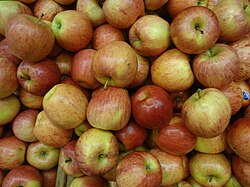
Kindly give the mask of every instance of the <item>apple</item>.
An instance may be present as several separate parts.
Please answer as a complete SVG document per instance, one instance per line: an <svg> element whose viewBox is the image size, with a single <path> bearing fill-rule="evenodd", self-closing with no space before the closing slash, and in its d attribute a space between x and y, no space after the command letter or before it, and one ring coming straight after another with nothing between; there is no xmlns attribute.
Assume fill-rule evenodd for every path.
<svg viewBox="0 0 250 187"><path fill-rule="evenodd" d="M212 87L220 89L221 88L225 86L228 86L238 75L240 71L239 58L239 57L232 47L228 46L230 45L220 43L216 43L216 44L204 52L196 55L193 60L192 66L195 77L203 86L208 87Z"/></svg>
<svg viewBox="0 0 250 187"><path fill-rule="evenodd" d="M173 113L173 104L171 99L168 93L162 88L158 86L154 85L143 85L145 86L141 86L138 90L133 93L131 97L132 109L132 115L136 122L140 125L146 128L151 129L160 129L167 125L172 117Z"/></svg>
<svg viewBox="0 0 250 187"><path fill-rule="evenodd" d="M33 14L30 8L25 4L21 2L17 1L1 1L0 4L0 15L1 19L0 28L0 35L6 36L5 35L5 29L9 20L10 19L15 16L19 14L27 14L31 15Z"/></svg>
<svg viewBox="0 0 250 187"><path fill-rule="evenodd" d="M203 186L210 186L219 187L224 185L228 182L230 178L232 173L231 168L229 161L223 153L211 154L202 153L196 152L190 159L189 167L190 173L190 174L193 178L193 179Z"/></svg>
<svg viewBox="0 0 250 187"><path fill-rule="evenodd" d="M86 119L86 113L88 102L87 98L82 92L80 89L72 85L68 84L62 84L62 83L56 85L47 92L44 97L43 102L43 108L45 113L48 118L52 123L65 129L72 129L79 125L81 123Z"/></svg>
<svg viewBox="0 0 250 187"><path fill-rule="evenodd" d="M45 20L52 21L55 16L56 15L60 12L64 11L64 8L59 4L56 1L52 0L37 0L34 4L32 8L32 9L34 16L39 17L37 18L41 17L42 20Z"/></svg>
<svg viewBox="0 0 250 187"><path fill-rule="evenodd" d="M12 135L10 136L1 138L0 141L0 169L5 170L10 170L18 166L23 164L25 161L25 155L27 147L26 143L16 137Z"/></svg>
<svg viewBox="0 0 250 187"><path fill-rule="evenodd" d="M213 9L216 5L217 5L220 0L208 0L207 7L211 9L212 11Z"/></svg>
<svg viewBox="0 0 250 187"><path fill-rule="evenodd" d="M29 165L22 165L14 168L8 173L7 174L4 179L2 185L2 187L9 187L24 186L31 187L29 186L36 187L42 187L42 182L43 184L42 177L42 176L39 171L35 168Z"/></svg>
<svg viewBox="0 0 250 187"><path fill-rule="evenodd" d="M77 0L56 0L54 1L62 5L72 5L73 3L73 6L76 1L77 3Z"/></svg>
<svg viewBox="0 0 250 187"><path fill-rule="evenodd" d="M107 44L96 52L93 59L92 64L92 70L94 75L97 80L103 84L106 89L107 86L124 87L125 87L132 83L136 75L137 71L137 66L138 66L136 54L135 53L131 46L127 43L123 41L114 41Z"/></svg>
<svg viewBox="0 0 250 187"><path fill-rule="evenodd" d="M19 85L18 81L16 77L17 69L16 65L10 60L5 57L0 55L0 98L4 98L9 96L15 91L16 91L19 86Z"/></svg>
<svg viewBox="0 0 250 187"><path fill-rule="evenodd" d="M248 106L250 103L250 85L247 80L242 80L244 81L236 81L236 82L241 89L243 98L242 103L242 108Z"/></svg>
<svg viewBox="0 0 250 187"><path fill-rule="evenodd" d="M166 152L175 155L184 155L192 151L196 143L196 136L191 133L185 126L184 121L181 117L180 114L174 114L169 123L167 124L162 128L153 130L153 137L155 142L158 147L162 149Z"/></svg>
<svg viewBox="0 0 250 187"><path fill-rule="evenodd" d="M232 174L230 180L223 186L226 187L233 187L231 186L236 187L242 187L242 186L234 175L235 174Z"/></svg>
<svg viewBox="0 0 250 187"><path fill-rule="evenodd" d="M197 180L196 182L190 174L185 180L191 184L192 186L193 187L204 187L197 182Z"/></svg>
<svg viewBox="0 0 250 187"><path fill-rule="evenodd" d="M217 4L212 10L216 15L219 21L220 25L220 30L219 41L222 42L231 42L236 41L240 39L246 34L250 31L250 21L249 23L250 16L249 12L250 6L250 2L247 0L222 0L217 3Z"/></svg>
<svg viewBox="0 0 250 187"><path fill-rule="evenodd" d="M102 8L102 4L104 3L104 0L77 0L76 3L76 10L80 12L81 12L87 16L91 23L93 27L97 27L106 23L106 22Z"/></svg>
<svg viewBox="0 0 250 187"><path fill-rule="evenodd" d="M236 179L242 186L249 186L250 184L250 162L247 162L240 158L239 156L235 155L234 155L232 159L231 166L232 164L232 170Z"/></svg>
<svg viewBox="0 0 250 187"><path fill-rule="evenodd" d="M142 0L129 0L125 1L119 0L105 0L105 1L102 8L104 15L106 21L110 24L118 28L124 29L128 29L138 18L144 14L145 7L144 5L144 1Z"/></svg>
<svg viewBox="0 0 250 187"><path fill-rule="evenodd" d="M18 67L17 72L17 77L18 81L22 87L32 94L36 95L41 96L45 95L50 89L60 81L60 70L56 63L50 59L46 58L36 62L23 61Z"/></svg>
<svg viewBox="0 0 250 187"><path fill-rule="evenodd" d="M116 171L116 181L118 186L121 187L133 186L136 187L142 186L147 187L156 187L160 186L162 179L162 173L161 166L159 162L155 156L152 153L144 151L138 151L140 152L135 151L137 152L132 152L127 155L121 159L121 160L118 164Z"/></svg>
<svg viewBox="0 0 250 187"><path fill-rule="evenodd" d="M231 108L230 103L226 96L219 90L215 88L207 88L203 89L198 89L196 93L192 94L184 103L181 113L181 116L185 123L186 128L193 134L205 138L212 138L217 136L223 132L227 127L230 121L231 117Z"/></svg>
<svg viewBox="0 0 250 187"><path fill-rule="evenodd" d="M148 10L157 10L164 6L168 1L169 0L158 0L154 1L148 0L143 1L145 2L145 8Z"/></svg>
<svg viewBox="0 0 250 187"><path fill-rule="evenodd" d="M131 45L135 51L139 54L143 56L157 56L163 53L170 45L170 26L168 22L162 18L158 16L154 15L145 15L140 18L134 23L133 24L129 30L129 40Z"/></svg>
<svg viewBox="0 0 250 187"><path fill-rule="evenodd" d="M42 104L43 96L39 96L32 94L26 90L22 87L20 88L19 99L23 106L24 106L30 109L42 109Z"/></svg>
<svg viewBox="0 0 250 187"><path fill-rule="evenodd" d="M151 75L152 81L154 84L159 86L163 88L169 92L176 92L183 91L188 89L193 85L194 81L194 75L191 68L190 63L190 56L186 54L175 48L173 49L168 50L162 54L154 61L153 62L151 66Z"/></svg>
<svg viewBox="0 0 250 187"><path fill-rule="evenodd" d="M71 129L67 130L53 124L47 117L44 111L41 111L37 116L33 132L36 138L42 143L49 146L57 147L61 147L67 144L72 139L73 129Z"/></svg>
<svg viewBox="0 0 250 187"><path fill-rule="evenodd" d="M43 180L43 186L46 187L55 187L56 183L57 173L57 168L55 167L49 170L43 171L41 171L41 173Z"/></svg>
<svg viewBox="0 0 250 187"><path fill-rule="evenodd" d="M118 159L119 151L119 146L116 138L112 132L95 128L91 128L84 133L79 137L75 146L75 150L76 160L79 167L82 172L87 175L103 175L112 169L116 164Z"/></svg>
<svg viewBox="0 0 250 187"><path fill-rule="evenodd" d="M200 6L192 6L185 9L175 16L171 24L170 28L171 32L171 38L175 46L180 50L185 53L190 54L196 54L203 53L214 45L217 41L219 37L220 31L220 27L219 22L214 12L206 7Z"/></svg>
<svg viewBox="0 0 250 187"><path fill-rule="evenodd" d="M74 130L75 134L79 137L80 136L89 129L92 128L93 128L89 123L87 119L85 120L81 123L81 124L74 128Z"/></svg>
<svg viewBox="0 0 250 187"><path fill-rule="evenodd" d="M21 106L20 102L16 96L12 94L13 95L7 96L9 97L1 98L0 101L0 125L5 125L13 121L13 120L18 113L19 113Z"/></svg>
<svg viewBox="0 0 250 187"><path fill-rule="evenodd" d="M169 93L173 103L174 112L180 112L182 108L184 103L191 95L191 91L192 90L188 89L186 90L185 90L177 92L171 92Z"/></svg>
<svg viewBox="0 0 250 187"><path fill-rule="evenodd" d="M76 82L82 87L89 89L94 89L100 86L102 84L98 81L97 81L93 73L92 68L93 60L95 53L96 55L96 50L92 49L85 49L78 51L74 56L72 62L71 69L70 73L73 80Z"/></svg>
<svg viewBox="0 0 250 187"><path fill-rule="evenodd" d="M33 62L39 61L46 57L52 50L54 46L55 41L55 37L49 26L39 18L30 15L24 14L19 14L8 21L8 23L5 30L5 34L10 51L16 56L22 60L26 61Z"/></svg>
<svg viewBox="0 0 250 187"><path fill-rule="evenodd" d="M90 100L88 104L86 113L88 122L89 122L91 126L101 129L106 130L119 130L125 127L127 124L130 118L131 114L131 103L129 94L127 90L123 88L111 87L109 87L106 89L102 87Z"/></svg>
<svg viewBox="0 0 250 187"><path fill-rule="evenodd" d="M103 24L95 28L94 33L93 31L92 44L93 48L97 50L104 46L108 43L115 41L125 41L125 35L123 30L116 27L110 24L106 23L107 24ZM82 0L78 0L78 2L84 1ZM84 0L87 1L94 1L92 0Z"/></svg>
<svg viewBox="0 0 250 187"><path fill-rule="evenodd" d="M232 150L244 160L248 162L250 162L250 139L249 135L250 131L250 119L248 118L239 118L230 125L228 129L227 136L227 140L228 144Z"/></svg>
<svg viewBox="0 0 250 187"><path fill-rule="evenodd" d="M70 187L78 186L93 187L93 186L96 187L109 187L108 183L105 179L100 176L84 176L75 178L74 179L71 184Z"/></svg>
<svg viewBox="0 0 250 187"><path fill-rule="evenodd" d="M56 56L54 60L55 62L58 66L60 70L61 75L70 75L71 69L71 67L73 59L74 54L71 53L65 50L60 53L60 54Z"/></svg>
<svg viewBox="0 0 250 187"><path fill-rule="evenodd" d="M58 164L60 149L56 147L48 146L38 141L36 141L30 143L27 149L26 155L26 159L29 164L34 167L40 170L49 170L53 168Z"/></svg>
<svg viewBox="0 0 250 187"><path fill-rule="evenodd" d="M91 24L89 20L85 15L78 11L74 10L64 10L66 11L59 12L54 18L51 24L51 29L53 32L57 42L62 48L71 52L76 52L86 47L87 47L91 40L93 33L92 25Z"/></svg>

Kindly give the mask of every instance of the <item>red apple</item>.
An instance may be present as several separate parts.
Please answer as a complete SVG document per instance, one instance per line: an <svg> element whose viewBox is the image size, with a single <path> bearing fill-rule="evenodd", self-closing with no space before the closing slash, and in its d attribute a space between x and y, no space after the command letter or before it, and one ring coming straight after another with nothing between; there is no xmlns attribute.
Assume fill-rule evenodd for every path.
<svg viewBox="0 0 250 187"><path fill-rule="evenodd" d="M55 60L55 62L58 66L60 70L61 75L70 75L71 67L73 59L74 54L71 53L65 50L60 53L60 54L56 56L54 62Z"/></svg>
<svg viewBox="0 0 250 187"><path fill-rule="evenodd" d="M189 90L185 90L177 92L171 92L169 93L173 103L173 107L175 112L180 112L182 108L184 103L191 95L191 91L188 89Z"/></svg>
<svg viewBox="0 0 250 187"><path fill-rule="evenodd" d="M43 171L41 171L41 173L43 180L43 187L55 187L56 185L57 172L57 168L55 167L49 170Z"/></svg>
<svg viewBox="0 0 250 187"><path fill-rule="evenodd" d="M76 186L93 187L109 187L108 182L103 178L99 176L84 176L80 177L74 178L71 184L71 186Z"/></svg>
<svg viewBox="0 0 250 187"><path fill-rule="evenodd" d="M173 104L171 99L168 93L162 88L158 86L154 85L146 85L141 87L135 92L133 94L131 97L132 109L132 113L133 117L138 124L146 128L153 129L160 129L167 125L169 122L172 116L173 112Z"/></svg>
<svg viewBox="0 0 250 187"><path fill-rule="evenodd" d="M70 5L75 3L77 1L75 0L55 0L56 2L62 5Z"/></svg>
<svg viewBox="0 0 250 187"><path fill-rule="evenodd" d="M9 60L13 62L15 65L19 65L21 62L21 60L11 53L11 52L7 43L7 41L5 37L4 39L0 41L0 56L4 56L5 57Z"/></svg>
<svg viewBox="0 0 250 187"><path fill-rule="evenodd" d="M21 87L19 95L19 99L23 106L24 106L30 109L42 109L42 104L43 96L38 96L30 93L23 88Z"/></svg>
<svg viewBox="0 0 250 187"><path fill-rule="evenodd" d="M154 1L148 0L143 1L145 2L145 8L148 10L157 10L164 6L168 1L169 0L156 0Z"/></svg>

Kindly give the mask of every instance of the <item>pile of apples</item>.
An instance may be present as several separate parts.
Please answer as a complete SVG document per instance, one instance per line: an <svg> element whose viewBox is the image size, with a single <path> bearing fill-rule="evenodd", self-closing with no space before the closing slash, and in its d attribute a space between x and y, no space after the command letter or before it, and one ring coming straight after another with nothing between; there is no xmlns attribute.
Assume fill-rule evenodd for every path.
<svg viewBox="0 0 250 187"><path fill-rule="evenodd" d="M101 187L109 186L126 187L188 187L192 186L219 187L250 187L250 4L249 0L71 0L30 0L8 1L0 1L0 186L5 187L43 187L58 186L55 182L61 180L57 172L59 167L69 176L73 177L70 187L82 186Z"/></svg>

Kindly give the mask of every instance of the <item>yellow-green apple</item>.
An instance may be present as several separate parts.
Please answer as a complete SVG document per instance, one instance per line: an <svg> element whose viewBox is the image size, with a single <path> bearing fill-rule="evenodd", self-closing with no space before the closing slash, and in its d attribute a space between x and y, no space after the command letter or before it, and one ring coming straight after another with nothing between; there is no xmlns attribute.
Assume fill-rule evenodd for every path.
<svg viewBox="0 0 250 187"><path fill-rule="evenodd" d="M94 186L92 187L109 187L108 183L103 177L99 176L81 176L83 177L78 177L73 179L72 184L71 182L70 187L83 186L90 187Z"/></svg>
<svg viewBox="0 0 250 187"><path fill-rule="evenodd" d="M14 63L15 65L19 65L21 62L21 60L19 58L12 54L7 43L7 41L5 37L4 39L0 41L0 56L3 56Z"/></svg>
<svg viewBox="0 0 250 187"><path fill-rule="evenodd" d="M52 0L37 0L32 7L33 15L39 18L40 16L42 20L46 20L51 21L54 19L55 15L59 13L60 12L64 11L64 8L59 4L56 1Z"/></svg>
<svg viewBox="0 0 250 187"><path fill-rule="evenodd" d="M55 62L58 66L60 70L62 76L63 75L70 75L71 67L73 59L74 54L65 50L60 53L60 54L56 56L54 60Z"/></svg>
<svg viewBox="0 0 250 187"><path fill-rule="evenodd" d="M242 186L237 179L234 174L232 174L229 180L224 186L225 187L233 187L231 186L236 187L242 187Z"/></svg>
<svg viewBox="0 0 250 187"><path fill-rule="evenodd" d="M168 22L162 18L158 16L154 15L145 15L140 18L133 24L129 30L129 40L131 45L135 51L139 54L143 56L157 56L161 54L169 47L170 43L170 26Z"/></svg>
<svg viewBox="0 0 250 187"><path fill-rule="evenodd" d="M168 14L171 18L175 18L174 17L185 9L192 6L202 6L207 7L208 3L209 0L191 0L187 1L183 0L168 0L166 4L166 9Z"/></svg>
<svg viewBox="0 0 250 187"><path fill-rule="evenodd" d="M17 115L13 121L12 125L12 129L15 136L21 140L27 142L33 142L37 140L37 139L34 134L33 131L38 113L39 113L39 110L31 109L25 109L17 114Z"/></svg>
<svg viewBox="0 0 250 187"><path fill-rule="evenodd" d="M220 27L219 22L214 12L206 7L200 6L193 6L185 9L175 16L172 22L170 27L171 33L171 38L175 46L179 49L185 53L190 54L197 54L202 53L213 46L217 41L219 37L220 31Z"/></svg>
<svg viewBox="0 0 250 187"><path fill-rule="evenodd" d="M19 99L23 106L24 106L30 109L42 109L42 104L43 96L38 96L30 93L22 87L20 89L19 95Z"/></svg>
<svg viewBox="0 0 250 187"><path fill-rule="evenodd" d="M59 161L58 163L62 169L65 173L67 175L69 175L75 177L80 177L84 175L85 175L79 168L76 160L75 151L75 147L77 140L71 140L71 141L61 148L59 159Z"/></svg>
<svg viewBox="0 0 250 187"><path fill-rule="evenodd" d="M119 153L119 146L116 138L112 132L95 128L91 128L84 133L79 137L75 146L75 150L76 160L79 167L81 171L87 175L103 175L112 169L116 164L118 159Z"/></svg>
<svg viewBox="0 0 250 187"><path fill-rule="evenodd" d="M2 186L3 187L14 187L18 186L29 187L42 187L43 180L42 182L42 176L38 169L35 168L29 165L25 164L25 165L18 166L14 168L9 172L6 175L3 181Z"/></svg>
<svg viewBox="0 0 250 187"><path fill-rule="evenodd" d="M8 59L4 56L0 55L0 98L4 98L9 96L13 94L14 90L15 92L19 86L19 83L16 76L17 72L17 67L12 61Z"/></svg>
<svg viewBox="0 0 250 187"><path fill-rule="evenodd" d="M185 180L191 184L192 186L193 187L204 187L196 181L195 181L191 175L189 175Z"/></svg>
<svg viewBox="0 0 250 187"><path fill-rule="evenodd" d="M136 151L128 154L120 160L120 161L117 166L116 173L116 181L118 186L121 187L133 186L136 187L156 187L160 186L162 179L162 173L161 166L159 162L155 156L151 153L147 151Z"/></svg>
<svg viewBox="0 0 250 187"><path fill-rule="evenodd" d="M136 54L131 46L127 43L123 41L114 41L109 43L108 43L96 52L93 59L92 64L92 70L94 75L97 80L103 84L105 88L108 86L125 87L132 83L136 75L137 71L137 66L138 66Z"/></svg>
<svg viewBox="0 0 250 187"><path fill-rule="evenodd" d="M35 62L41 60L47 56L52 50L54 46L55 41L55 37L52 31L48 25L37 17L25 14L20 14L13 17L9 20L5 30L5 34L9 48L13 54L22 60L31 62Z"/></svg>
<svg viewBox="0 0 250 187"><path fill-rule="evenodd" d="M71 69L70 73L72 80L79 84L81 87L89 89L94 89L100 86L102 84L98 81L97 81L93 73L92 68L92 64L95 53L96 55L96 50L94 49L85 49L78 51L74 56L72 60Z"/></svg>
<svg viewBox="0 0 250 187"><path fill-rule="evenodd" d="M14 16L20 14L27 14L31 15L33 14L30 8L25 4L19 1L0 1L0 15L1 19L0 28L0 34L4 36L5 36L5 31L7 24L9 20L10 19Z"/></svg>
<svg viewBox="0 0 250 187"><path fill-rule="evenodd" d="M233 81L234 82L232 82L227 86L221 88L220 90L225 94L229 101L231 106L232 111L232 115L236 114L241 108L242 107L243 95L240 87L237 83Z"/></svg>
<svg viewBox="0 0 250 187"><path fill-rule="evenodd" d="M66 50L73 52L76 52L86 47L87 47L91 40L93 33L92 25L91 24L89 20L85 15L78 11L74 10L66 10L57 14L54 18L51 24L51 28L53 32L57 42L60 46Z"/></svg>
<svg viewBox="0 0 250 187"><path fill-rule="evenodd" d="M157 10L164 6L168 1L169 0L157 0L153 1L149 0L144 0L145 6L146 9L149 10Z"/></svg>
<svg viewBox="0 0 250 187"><path fill-rule="evenodd" d="M221 88L225 86L228 86L238 75L240 71L239 57L238 55L233 48L226 44L218 43L216 43L216 44L204 52L196 55L193 60L192 65L193 71L196 79L205 87L212 87L220 89Z"/></svg>
<svg viewBox="0 0 250 187"><path fill-rule="evenodd" d="M45 113L48 118L52 123L61 127L65 129L72 129L79 125L81 123L86 119L86 113L88 102L87 98L80 89L72 85L68 84L62 84L62 83L56 85L47 92L44 97L43 102L43 108Z"/></svg>
<svg viewBox="0 0 250 187"><path fill-rule="evenodd" d="M106 21L112 25L118 28L124 29L128 29L138 18L144 14L145 7L144 5L144 1L142 0L129 0L125 1L117 0L105 0L105 1L102 8L104 15Z"/></svg>
<svg viewBox="0 0 250 187"><path fill-rule="evenodd" d="M57 171L57 167L55 167L51 169L50 170L42 171L41 170L41 174L43 179L43 187L55 187L56 185Z"/></svg>
<svg viewBox="0 0 250 187"><path fill-rule="evenodd" d="M127 90L123 88L113 87L109 87L106 89L102 87L101 88L90 100L87 107L87 119L91 126L101 129L106 130L119 130L125 127L127 124L131 116L131 102L129 94Z"/></svg>
<svg viewBox="0 0 250 187"><path fill-rule="evenodd" d="M146 128L151 129L160 129L167 125L172 117L173 113L173 103L167 91L160 87L155 85L143 85L145 86L141 86L138 90L133 93L131 97L132 109L132 115L136 122L140 125Z"/></svg>
<svg viewBox="0 0 250 187"><path fill-rule="evenodd" d="M89 129L92 128L93 128L89 123L87 119L85 119L81 124L74 128L74 133L79 137L80 136Z"/></svg>
<svg viewBox="0 0 250 187"><path fill-rule="evenodd" d="M123 30L116 27L110 24L106 23L106 24L101 25L96 28L95 29L93 33L92 42L92 44L93 48L97 50L104 46L108 43L115 41L125 41L125 35ZM93 0L89 0L91 1Z"/></svg>
<svg viewBox="0 0 250 187"><path fill-rule="evenodd" d="M236 41L240 39L246 34L250 31L250 13L249 15L250 7L250 2L247 0L222 0L217 3L217 4L212 10L216 15L219 21L220 25L220 30L219 41L222 42L231 42Z"/></svg>
<svg viewBox="0 0 250 187"><path fill-rule="evenodd" d="M119 147L121 151L126 151L131 150L143 144L143 143L146 139L148 134L148 130L145 128L136 123L133 119L130 119L130 120L125 127L115 132L114 133L119 143Z"/></svg>
<svg viewBox="0 0 250 187"><path fill-rule="evenodd" d="M97 27L105 23L107 23L106 22L103 11L102 6L105 0L77 0L76 3L76 10L80 12L81 12L87 16L91 23L93 27Z"/></svg>
<svg viewBox="0 0 250 187"><path fill-rule="evenodd" d="M227 132L227 140L228 144L237 155L238 155L244 160L248 162L250 162L250 135L249 137L250 129L250 118L239 118L230 125Z"/></svg>
<svg viewBox="0 0 250 187"><path fill-rule="evenodd" d="M153 137L155 142L157 146L166 152L175 155L184 155L192 151L196 143L196 136L191 133L185 126L184 121L181 117L180 114L175 113L168 124L166 124L163 128L159 129L154 129L153 132Z"/></svg>
<svg viewBox="0 0 250 187"><path fill-rule="evenodd" d="M4 98L0 99L0 125L4 125L10 123L8 122L12 122L16 115L19 113L21 106L20 102L17 97L13 94L9 96Z"/></svg>
<svg viewBox="0 0 250 187"><path fill-rule="evenodd" d="M212 154L201 153L197 152L190 159L189 167L190 173L190 174L193 178L193 179L203 186L218 187L220 187L226 184L229 180L231 176L232 172L230 163L226 156L222 153Z"/></svg>
<svg viewBox="0 0 250 187"><path fill-rule="evenodd" d="M191 91L192 90L189 89L185 90L177 92L171 92L169 93L173 103L174 112L180 112L184 103L191 95Z"/></svg>
<svg viewBox="0 0 250 187"><path fill-rule="evenodd" d="M232 158L231 164L232 166L232 170L234 174L235 177L241 185L245 187L250 186L250 162L245 161L238 156L239 155L234 155Z"/></svg>
<svg viewBox="0 0 250 187"><path fill-rule="evenodd" d="M33 132L36 138L42 143L49 146L57 147L61 147L67 144L72 139L73 129L64 129L59 126L54 125L47 117L43 110L37 115L36 123L35 121L35 126L33 130Z"/></svg>
<svg viewBox="0 0 250 187"><path fill-rule="evenodd" d="M149 151L149 152L155 156L155 157L159 162L161 167L162 173L162 177L161 186L169 186L173 185L178 182L185 178L189 175L189 160L187 156L185 155L177 156L179 155L173 155L166 152L159 148L154 148Z"/></svg>
<svg viewBox="0 0 250 187"><path fill-rule="evenodd" d="M27 147L27 144L21 140L16 137L12 135L10 136L1 138L0 141L0 169L6 170L10 170L18 166L23 164L25 161L25 155Z"/></svg>
<svg viewBox="0 0 250 187"><path fill-rule="evenodd" d="M197 137L196 143L194 147L195 150L204 153L220 153L224 151L226 149L227 145L226 134L226 130L222 132L222 133L215 137L211 138L209 138Z"/></svg>
<svg viewBox="0 0 250 187"><path fill-rule="evenodd" d="M41 96L45 95L50 89L60 81L61 73L60 75L60 70L57 64L52 60L48 58L45 58L41 60L36 62L23 61L18 67L17 72L17 77L18 81L22 87L32 94L36 95Z"/></svg>
<svg viewBox="0 0 250 187"><path fill-rule="evenodd" d="M241 89L243 98L242 103L242 108L248 106L250 103L250 85L248 81L247 80L243 80L241 81L236 81L236 82L239 86Z"/></svg>
<svg viewBox="0 0 250 187"><path fill-rule="evenodd" d="M250 69L249 71L250 63L250 32L247 34L242 38L234 42L229 43L230 46L235 50L239 57L240 68L240 72L236 78L234 79L237 81L245 80L250 78Z"/></svg>
<svg viewBox="0 0 250 187"><path fill-rule="evenodd" d="M60 148L49 146L48 146L44 144L39 141L36 141L29 144L26 153L26 159L29 164L37 169L42 170L49 170L57 166L59 158Z"/></svg>
<svg viewBox="0 0 250 187"><path fill-rule="evenodd" d="M173 49L168 50L162 54L154 61L153 62L151 66L151 75L152 81L154 84L159 86L163 88L169 92L176 92L183 91L188 89L193 85L194 81L194 75L191 68L190 63L190 55L186 54L175 48Z"/></svg>
<svg viewBox="0 0 250 187"><path fill-rule="evenodd" d="M215 88L206 88L204 89L198 89L196 93L192 94L184 103L181 113L181 117L186 122L184 123L188 130L195 135L205 138L212 138L217 136L223 132L227 127L230 121L231 117L231 108L230 103L226 96L219 90Z"/></svg>

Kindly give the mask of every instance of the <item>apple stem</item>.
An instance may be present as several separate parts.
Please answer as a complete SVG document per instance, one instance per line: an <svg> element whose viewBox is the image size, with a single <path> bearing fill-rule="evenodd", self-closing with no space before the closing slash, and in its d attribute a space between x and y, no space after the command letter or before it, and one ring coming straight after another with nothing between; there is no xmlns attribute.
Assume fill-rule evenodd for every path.
<svg viewBox="0 0 250 187"><path fill-rule="evenodd" d="M37 22L38 23L39 23L41 19L44 15L44 13L42 13Z"/></svg>
<svg viewBox="0 0 250 187"><path fill-rule="evenodd" d="M201 34L205 34L203 33L205 32L198 27L195 27L196 30L200 31Z"/></svg>
<svg viewBox="0 0 250 187"><path fill-rule="evenodd" d="M212 181L212 176L209 175L208 181L211 183Z"/></svg>
<svg viewBox="0 0 250 187"><path fill-rule="evenodd" d="M200 93L201 89L199 87L197 90L198 99L202 98L201 97Z"/></svg>
<svg viewBox="0 0 250 187"><path fill-rule="evenodd" d="M110 78L108 78L105 83L104 86L105 91L106 90L109 82L110 80Z"/></svg>

